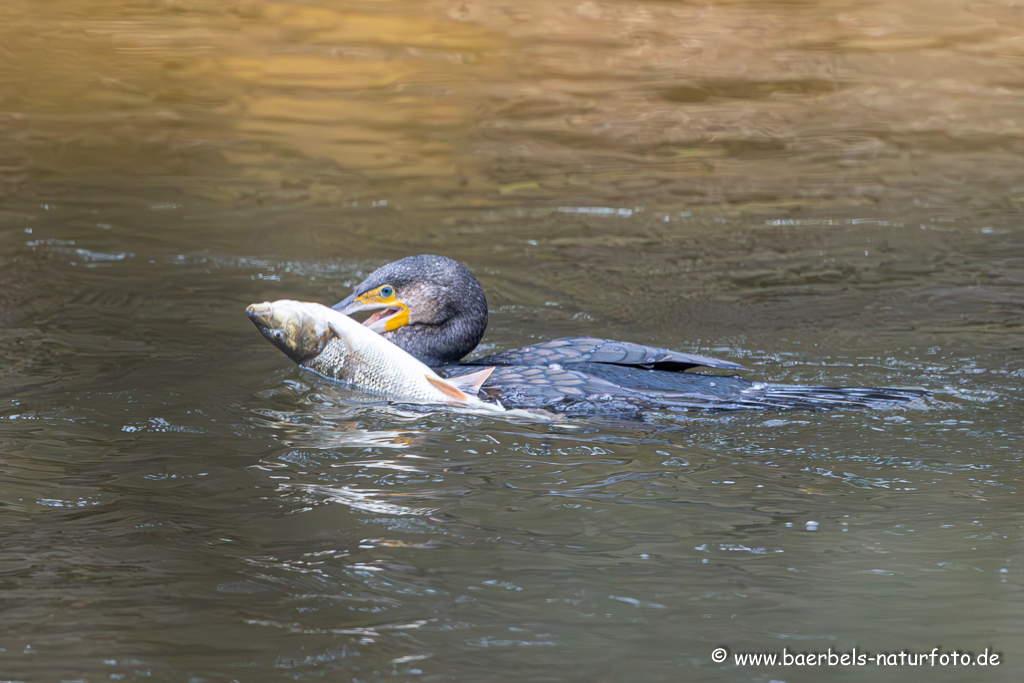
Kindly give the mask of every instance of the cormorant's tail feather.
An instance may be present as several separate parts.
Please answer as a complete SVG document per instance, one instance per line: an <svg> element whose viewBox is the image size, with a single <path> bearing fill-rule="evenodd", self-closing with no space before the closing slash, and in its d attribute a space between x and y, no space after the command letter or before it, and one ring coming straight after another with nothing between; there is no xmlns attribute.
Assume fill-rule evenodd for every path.
<svg viewBox="0 0 1024 683"><path fill-rule="evenodd" d="M633 404L634 408L645 404L648 409L694 409L717 410L762 409L803 410L882 409L904 405L927 396L928 392L922 389L908 388L832 387L752 383L742 390L714 393L707 391L644 391L642 401L637 400L637 396L629 397L596 396L591 398L591 402L606 409L614 403L625 401Z"/></svg>
<svg viewBox="0 0 1024 683"><path fill-rule="evenodd" d="M698 391L685 392L671 391L645 391L643 395L594 395L583 398L566 398L547 406L556 412L568 414L620 414L641 413L646 410L701 410L720 411L743 410L810 410L817 411L855 409L882 409L904 405L921 399L929 393L922 389L908 388L824 387L754 383L743 391L717 395Z"/></svg>
<svg viewBox="0 0 1024 683"><path fill-rule="evenodd" d="M928 392L922 389L912 388L835 387L788 385L776 385L760 383L754 383L751 387L734 397L729 406L711 406L737 409L742 408L756 408L824 410L859 408L882 408L899 406L922 399Z"/></svg>

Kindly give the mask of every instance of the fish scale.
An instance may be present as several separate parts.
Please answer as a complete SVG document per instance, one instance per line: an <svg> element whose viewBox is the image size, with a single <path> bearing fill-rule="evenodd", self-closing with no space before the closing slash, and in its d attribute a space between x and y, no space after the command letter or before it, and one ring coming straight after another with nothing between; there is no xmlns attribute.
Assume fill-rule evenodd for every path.
<svg viewBox="0 0 1024 683"><path fill-rule="evenodd" d="M348 353L344 343L336 339L331 339L320 354L299 363L299 365L326 378L341 381L348 381L349 370L346 364Z"/></svg>

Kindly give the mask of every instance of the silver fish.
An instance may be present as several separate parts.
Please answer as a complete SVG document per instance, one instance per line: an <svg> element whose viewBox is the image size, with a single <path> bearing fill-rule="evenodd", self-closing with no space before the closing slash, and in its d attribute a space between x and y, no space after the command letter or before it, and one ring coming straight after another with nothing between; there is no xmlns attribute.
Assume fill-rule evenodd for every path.
<svg viewBox="0 0 1024 683"><path fill-rule="evenodd" d="M445 404L492 412L505 412L500 403L485 402L477 396L480 386L494 370L489 366L477 372L450 379L443 379L422 362L378 334L345 315L321 304L288 300L250 304L246 310L248 316L267 339L299 365L330 379L339 380L398 401L429 404Z"/></svg>

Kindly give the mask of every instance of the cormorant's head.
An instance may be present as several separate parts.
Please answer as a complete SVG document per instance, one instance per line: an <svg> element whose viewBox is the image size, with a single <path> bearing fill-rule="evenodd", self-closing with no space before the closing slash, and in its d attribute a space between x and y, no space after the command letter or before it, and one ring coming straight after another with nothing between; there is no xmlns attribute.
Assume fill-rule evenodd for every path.
<svg viewBox="0 0 1024 683"><path fill-rule="evenodd" d="M383 265L355 287L351 295L333 307L346 315L361 311L375 311L364 324L430 365L439 365L457 361L474 349L483 336L488 316L486 298L478 281L464 265L447 257L432 255L417 255Z"/></svg>

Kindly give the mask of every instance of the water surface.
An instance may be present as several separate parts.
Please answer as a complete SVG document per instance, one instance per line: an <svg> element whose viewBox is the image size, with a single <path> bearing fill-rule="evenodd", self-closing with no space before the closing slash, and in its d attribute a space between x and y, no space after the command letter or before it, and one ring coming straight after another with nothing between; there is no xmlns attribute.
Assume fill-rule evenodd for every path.
<svg viewBox="0 0 1024 683"><path fill-rule="evenodd" d="M1022 664L1021 286L1024 282L1024 16L1011 0L878 2L219 2L212 0L10 0L0 8L0 379L0 678L18 681L510 681L1020 680ZM243 315L246 303L282 297L334 302L382 262L426 251L466 261L487 289L492 318L482 353L569 334L598 334L727 358L753 369L747 377L771 382L926 387L926 403L898 411L697 413L543 424L395 407L302 373L262 339ZM738 666L710 659L716 646L739 652L996 650L1003 663L991 668Z"/></svg>

